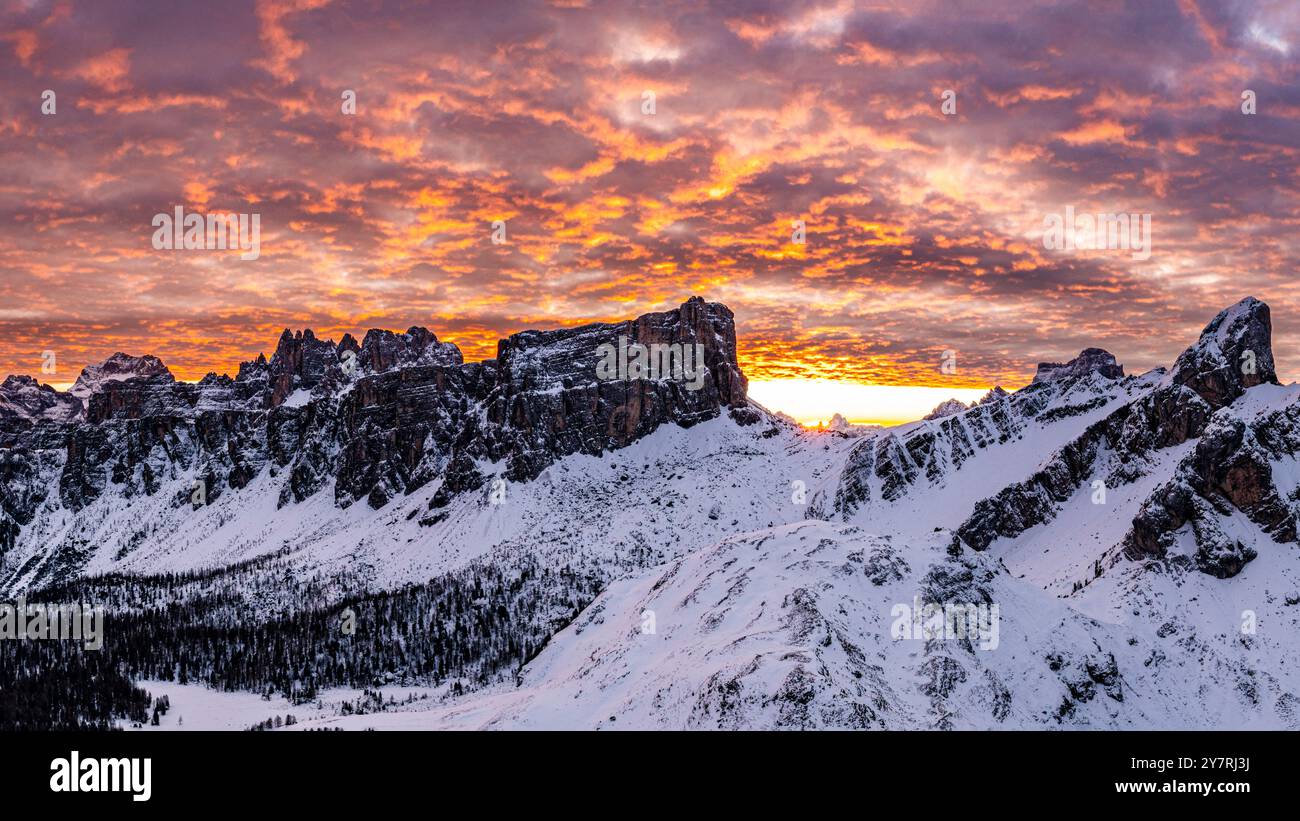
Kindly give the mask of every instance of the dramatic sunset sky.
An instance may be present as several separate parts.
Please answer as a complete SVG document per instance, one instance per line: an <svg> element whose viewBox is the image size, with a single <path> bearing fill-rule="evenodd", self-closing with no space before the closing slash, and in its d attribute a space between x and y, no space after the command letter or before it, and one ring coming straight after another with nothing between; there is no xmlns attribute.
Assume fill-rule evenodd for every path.
<svg viewBox="0 0 1300 821"><path fill-rule="evenodd" d="M911 419L947 396L1026 384L1039 360L1066 360L1088 345L1107 347L1133 374L1171 361L1220 307L1252 294L1272 304L1278 367L1285 381L1300 373L1300 4L1295 1L1139 0L1130 3L934 2L434 3L322 0L183 2L0 1L0 373L30 373L59 386L115 351L158 354L179 378L194 379L272 350L282 328L312 328L322 337L422 324L475 359L493 356L496 339L515 331L630 317L701 295L735 310L742 362L757 400L811 422L838 412L859 421ZM261 214L261 255L153 250L151 219L176 207ZM1049 252L1041 241L1045 215L1074 210L1152 214L1154 249L1145 261L1126 251ZM40 376L41 351L57 352L59 373ZM493 220L506 221L508 243L491 243ZM943 351L956 351L956 373L940 373ZM44 90L56 92L56 114L41 114ZM1243 90L1255 92L1257 114L1242 114ZM794 220L806 222L806 244L791 242ZM356 91L356 115L340 111L347 89ZM940 111L946 89L955 92L956 114Z"/></svg>

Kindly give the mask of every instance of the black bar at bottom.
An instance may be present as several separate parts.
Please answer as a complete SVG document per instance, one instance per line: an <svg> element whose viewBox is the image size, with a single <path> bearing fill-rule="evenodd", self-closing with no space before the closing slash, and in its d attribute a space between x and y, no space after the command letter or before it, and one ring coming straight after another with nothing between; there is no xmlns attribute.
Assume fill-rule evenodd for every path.
<svg viewBox="0 0 1300 821"><path fill-rule="evenodd" d="M812 733L220 733L174 732L170 733L9 733L0 737L0 785L6 804L54 810L112 807L130 814L157 810L242 808L246 806L338 809L343 803L378 809L437 796L457 801L473 796L495 808L549 805L568 794L589 812L597 796L645 810L661 803L679 809L688 795L699 794L721 805L797 795L820 802L839 793L923 797L926 807L989 805L1044 808L1042 801L1115 801L1119 804L1188 797L1220 807L1253 797L1290 798L1292 778L1286 775L1297 735L1289 733L1186 732ZM109 787L124 768L119 759L137 759L135 780L117 792L70 790L74 751L82 784ZM134 788L148 758L148 801Z"/></svg>

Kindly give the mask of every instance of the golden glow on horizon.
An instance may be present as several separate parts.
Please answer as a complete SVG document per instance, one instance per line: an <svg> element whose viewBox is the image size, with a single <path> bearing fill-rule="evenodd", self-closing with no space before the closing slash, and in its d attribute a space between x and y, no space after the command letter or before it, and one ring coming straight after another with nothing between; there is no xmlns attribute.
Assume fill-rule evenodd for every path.
<svg viewBox="0 0 1300 821"><path fill-rule="evenodd" d="M948 388L927 386L874 385L841 380L821 379L816 380L790 379L763 380L751 379L749 383L749 396L768 410L787 414L804 426L813 427L827 423L836 412L854 424L875 424L889 426L919 420L944 401L954 398L966 403L983 398L989 388ZM48 382L56 390L65 392L72 389L74 382ZM197 381L179 377L178 381Z"/></svg>
<svg viewBox="0 0 1300 821"><path fill-rule="evenodd" d="M954 398L967 403L979 399L987 393L988 388L953 388L922 386L879 385L833 380L776 379L772 380L749 380L749 397L773 412L783 412L809 427L828 422L834 413L839 413L852 423L894 425L921 419L943 401Z"/></svg>

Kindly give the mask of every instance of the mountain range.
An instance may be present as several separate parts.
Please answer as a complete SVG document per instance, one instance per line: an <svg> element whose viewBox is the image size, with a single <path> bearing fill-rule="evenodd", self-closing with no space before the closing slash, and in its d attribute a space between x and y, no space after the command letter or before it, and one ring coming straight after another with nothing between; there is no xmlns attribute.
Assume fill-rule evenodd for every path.
<svg viewBox="0 0 1300 821"><path fill-rule="evenodd" d="M293 726L465 728L1300 728L1298 508L1300 504L1300 389L1277 382L1268 305L1250 297L1220 312L1170 367L1130 376L1110 352L1090 347L1069 363L1041 363L1031 383L1013 392L996 388L970 407L954 401L905 426L803 428L749 400L730 309L694 296L676 309L621 322L515 334L499 343L496 358L472 363L424 327L332 341L285 330L272 354L193 383L176 381L157 357L117 355L84 371L68 394L17 375L0 384L0 594L105 606L108 642L94 669L148 690L152 683L279 695L301 714ZM707 374L698 391L678 379L597 379L598 349L623 337L636 345L701 345ZM976 606L996 615L996 635L898 635L902 610ZM21 675L100 679L53 650L0 641ZM419 700L331 708L323 692L376 687L423 688ZM97 722L138 722L138 712L95 705Z"/></svg>

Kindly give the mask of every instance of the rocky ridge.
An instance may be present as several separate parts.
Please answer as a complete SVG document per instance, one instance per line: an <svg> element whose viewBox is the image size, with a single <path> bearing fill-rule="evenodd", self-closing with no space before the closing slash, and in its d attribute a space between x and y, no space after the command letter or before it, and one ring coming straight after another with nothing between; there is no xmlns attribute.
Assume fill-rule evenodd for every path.
<svg viewBox="0 0 1300 821"><path fill-rule="evenodd" d="M894 503L916 486L941 483L977 453L1019 438L1029 425L1047 425L1097 410L1139 388L1142 382L1135 378L1119 379L1113 376L1114 369L1104 365L1096 370L1086 370L1056 379L1039 381L1011 394L997 387L969 408L944 404L923 420L865 439L851 452L835 492L831 510L842 518L850 518L862 505L875 499Z"/></svg>
<svg viewBox="0 0 1300 821"><path fill-rule="evenodd" d="M1272 480L1272 462L1300 451L1294 432L1294 405L1253 422L1240 418L1232 405L1252 387L1277 383L1271 346L1271 317L1267 304L1248 297L1217 315L1206 327L1197 342L1184 351L1151 390L1115 410L1051 456L1035 474L978 503L968 519L957 531L958 543L982 551L998 538L1011 538L1052 519L1082 485L1099 481L1097 487L1114 488L1132 483L1147 474L1158 452L1194 441L1193 450L1180 462L1173 480L1161 486L1142 506L1122 543L1104 557L1111 566L1120 559L1165 558L1180 528L1190 526L1197 545L1195 563L1202 572L1219 577L1234 576L1255 554L1249 546L1224 536L1216 518L1238 510L1278 541L1296 542L1296 513L1290 500L1284 500Z"/></svg>
<svg viewBox="0 0 1300 821"><path fill-rule="evenodd" d="M41 508L52 505L73 515L107 493L128 499L156 494L167 480L191 477L197 497L188 489L172 501L175 506L216 503L227 490L243 488L264 472L280 481L279 506L299 504L332 485L335 506L346 507L360 500L378 510L396 496L438 482L435 507L480 487L495 473L511 481L530 481L559 457L577 453L597 455L629 444L669 422L688 427L727 412L748 423L759 418L747 402L745 378L737 364L734 317L725 306L694 297L678 308L619 323L601 323L553 331L524 331L499 342L497 358L466 364L458 348L418 326L402 334L372 329L359 345L350 335L338 343L319 339L309 330L282 333L273 355L242 364L236 378L212 374L197 383L177 382L158 359L118 356L84 374L77 384L89 389L83 420L75 411L81 400L17 377L8 380L0 400L0 557ZM697 391L678 379L596 379L597 348L621 337L640 344L672 343L702 346L705 373Z"/></svg>

